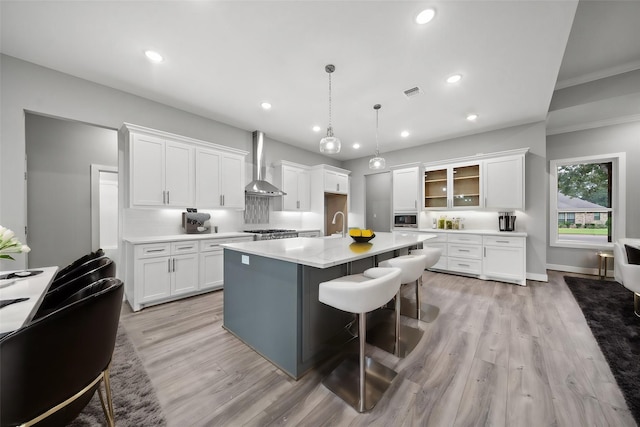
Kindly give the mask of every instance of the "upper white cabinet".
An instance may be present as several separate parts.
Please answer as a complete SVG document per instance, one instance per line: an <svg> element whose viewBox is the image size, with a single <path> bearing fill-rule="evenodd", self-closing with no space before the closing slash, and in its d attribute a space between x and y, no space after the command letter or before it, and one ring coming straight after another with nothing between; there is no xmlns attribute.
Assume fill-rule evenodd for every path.
<svg viewBox="0 0 640 427"><path fill-rule="evenodd" d="M482 198L481 195L481 163L478 161L453 165L425 167L424 180L424 209L432 209L476 208L481 207Z"/></svg>
<svg viewBox="0 0 640 427"><path fill-rule="evenodd" d="M305 166L283 161L276 168L274 177L275 185L287 194L276 199L274 209L286 211L310 211L310 175L309 168Z"/></svg>
<svg viewBox="0 0 640 427"><path fill-rule="evenodd" d="M525 179L525 158L528 148L495 153L485 154L459 159L424 164L424 209L435 210L482 208L494 210L525 209L525 193L524 189Z"/></svg>
<svg viewBox="0 0 640 427"><path fill-rule="evenodd" d="M332 170L324 170L324 188L325 192L344 194L348 194L348 174Z"/></svg>
<svg viewBox="0 0 640 427"><path fill-rule="evenodd" d="M119 136L120 168L124 173L120 174L120 185L123 190L125 207L166 207L229 208L244 209L244 176L246 151L239 150L182 136L129 124L125 124L120 130Z"/></svg>
<svg viewBox="0 0 640 427"><path fill-rule="evenodd" d="M136 206L189 206L193 204L193 185L194 179L193 170L193 147L185 144L151 136L134 134L132 139L131 156L131 205Z"/></svg>
<svg viewBox="0 0 640 427"><path fill-rule="evenodd" d="M196 207L201 208L229 208L244 209L244 173L245 167L244 156L205 148L197 148L196 153Z"/></svg>
<svg viewBox="0 0 640 427"><path fill-rule="evenodd" d="M484 160L483 183L485 200L484 204L486 208L504 209L524 209L525 205L524 190L524 154L519 155L507 156Z"/></svg>
<svg viewBox="0 0 640 427"><path fill-rule="evenodd" d="M410 212L417 212L420 206L419 167L411 167L393 170L393 213Z"/></svg>

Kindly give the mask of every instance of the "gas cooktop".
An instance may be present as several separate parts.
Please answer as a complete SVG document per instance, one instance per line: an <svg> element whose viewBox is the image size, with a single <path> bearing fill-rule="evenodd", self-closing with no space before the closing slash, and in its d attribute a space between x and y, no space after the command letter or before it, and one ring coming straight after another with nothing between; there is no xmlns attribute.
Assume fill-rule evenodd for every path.
<svg viewBox="0 0 640 427"><path fill-rule="evenodd" d="M294 232L297 230L289 229L259 229L257 230L244 230L244 232L262 234L282 233L287 232Z"/></svg>

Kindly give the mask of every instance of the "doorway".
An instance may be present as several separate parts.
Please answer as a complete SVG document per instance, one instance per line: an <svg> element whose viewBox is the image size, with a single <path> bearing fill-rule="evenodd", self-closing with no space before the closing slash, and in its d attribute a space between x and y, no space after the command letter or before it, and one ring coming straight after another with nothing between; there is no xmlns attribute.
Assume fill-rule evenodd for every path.
<svg viewBox="0 0 640 427"><path fill-rule="evenodd" d="M367 229L382 232L390 232L391 228L391 195L392 189L391 174L389 171L375 174L365 175L365 225Z"/></svg>
<svg viewBox="0 0 640 427"><path fill-rule="evenodd" d="M103 165L91 164L91 222L92 234L91 232L92 249L102 248L107 256L115 261L118 261L118 173L117 167Z"/></svg>

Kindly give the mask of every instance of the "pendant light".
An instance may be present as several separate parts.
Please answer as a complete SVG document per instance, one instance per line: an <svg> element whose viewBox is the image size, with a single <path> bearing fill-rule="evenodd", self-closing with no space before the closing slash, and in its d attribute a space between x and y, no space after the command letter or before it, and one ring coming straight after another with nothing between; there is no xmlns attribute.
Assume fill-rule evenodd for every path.
<svg viewBox="0 0 640 427"><path fill-rule="evenodd" d="M376 110L376 147L375 156L369 160L369 168L377 170L380 169L384 169L386 166L386 162L384 158L380 156L379 150L378 137L378 118L379 110L382 106L379 104L375 104L373 108Z"/></svg>
<svg viewBox="0 0 640 427"><path fill-rule="evenodd" d="M331 75L335 70L335 66L330 64L325 66L325 70L329 75L329 124L327 130L327 135L320 140L319 148L321 153L328 154L335 154L340 152L341 146L341 140L333 135L333 130L331 124Z"/></svg>

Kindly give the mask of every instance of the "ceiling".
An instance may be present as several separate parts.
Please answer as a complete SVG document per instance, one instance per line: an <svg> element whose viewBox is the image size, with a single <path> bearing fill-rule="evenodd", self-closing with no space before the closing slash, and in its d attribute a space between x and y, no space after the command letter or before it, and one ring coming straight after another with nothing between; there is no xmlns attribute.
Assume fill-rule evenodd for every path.
<svg viewBox="0 0 640 427"><path fill-rule="evenodd" d="M577 3L571 0L545 1L233 1L1 1L1 49L2 53L182 109L250 131L260 129L271 138L315 152L328 124L328 77L324 65L334 64L336 69L332 76L332 123L335 134L342 140L342 151L333 157L344 160L372 155L375 149L375 104L380 102L379 139L381 153L507 126L545 120L557 79L570 80L605 67L639 59L638 48L602 49L594 56L587 45L600 39L603 33L596 33L589 24L578 21L569 40ZM436 9L434 20L422 27L413 21L417 13L428 6ZM147 48L159 51L166 59L160 64L149 63L143 53ZM444 79L455 72L464 76L457 84L447 84ZM407 99L402 91L418 86L422 94ZM472 111L480 116L474 123L464 119ZM607 19L608 28L617 28L620 21ZM273 105L267 112L260 105L265 100ZM631 20L628 11L615 19ZM407 138L399 136L404 129L411 133ZM354 141L361 144L359 151L351 147ZM571 50L564 54L568 39ZM314 124L323 129L314 133ZM581 17L582 2L576 16Z"/></svg>

